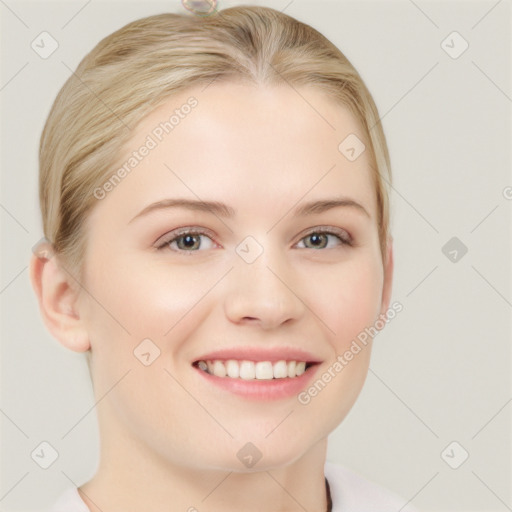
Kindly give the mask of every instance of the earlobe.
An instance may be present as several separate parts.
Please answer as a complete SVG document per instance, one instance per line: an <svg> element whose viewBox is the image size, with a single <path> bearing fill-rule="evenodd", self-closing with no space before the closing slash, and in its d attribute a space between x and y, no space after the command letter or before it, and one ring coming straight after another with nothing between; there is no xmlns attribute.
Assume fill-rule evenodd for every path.
<svg viewBox="0 0 512 512"><path fill-rule="evenodd" d="M30 279L39 304L40 312L46 327L55 338L65 347L77 352L87 351L90 347L87 331L78 307L79 294L71 282L72 278L59 264L58 257L47 247L34 252L30 261Z"/></svg>
<svg viewBox="0 0 512 512"><path fill-rule="evenodd" d="M393 239L391 235L389 235L388 238L386 250L386 259L384 262L384 276L382 296L381 315L385 316L389 306L391 298L392 290L393 272L394 268L393 253Z"/></svg>

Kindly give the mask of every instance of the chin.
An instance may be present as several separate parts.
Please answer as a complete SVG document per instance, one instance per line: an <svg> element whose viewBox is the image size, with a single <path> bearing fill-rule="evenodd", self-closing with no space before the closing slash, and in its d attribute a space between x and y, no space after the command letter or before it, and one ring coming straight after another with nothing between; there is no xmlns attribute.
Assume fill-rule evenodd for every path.
<svg viewBox="0 0 512 512"><path fill-rule="evenodd" d="M282 439L278 439L274 442L259 433L253 437L248 431L245 436L232 439L223 447L218 443L212 446L212 450L196 452L193 464L190 457L186 464L202 470L207 469L238 473L252 473L271 470L288 466L301 458L315 442L308 443L304 437L295 438L292 442L288 439L288 444L283 443Z"/></svg>

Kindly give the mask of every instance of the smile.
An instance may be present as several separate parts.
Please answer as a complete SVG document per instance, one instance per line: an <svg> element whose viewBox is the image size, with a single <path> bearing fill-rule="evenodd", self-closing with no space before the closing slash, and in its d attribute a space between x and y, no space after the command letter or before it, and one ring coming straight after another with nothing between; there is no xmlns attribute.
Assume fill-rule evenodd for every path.
<svg viewBox="0 0 512 512"><path fill-rule="evenodd" d="M295 378L304 374L308 367L308 363L303 361L290 361L282 360L274 362L268 361L261 361L239 360L230 359L228 360L199 360L194 365L204 372L217 377L223 377L235 379L252 380L266 380L290 378Z"/></svg>

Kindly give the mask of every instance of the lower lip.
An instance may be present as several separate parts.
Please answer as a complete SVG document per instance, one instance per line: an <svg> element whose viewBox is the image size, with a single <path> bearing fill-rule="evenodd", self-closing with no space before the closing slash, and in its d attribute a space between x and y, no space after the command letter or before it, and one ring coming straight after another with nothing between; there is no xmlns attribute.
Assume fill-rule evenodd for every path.
<svg viewBox="0 0 512 512"><path fill-rule="evenodd" d="M290 378L286 378L262 380L245 380L240 378L220 377L210 374L196 367L193 368L208 382L234 394L242 396L245 398L256 400L275 400L287 398L298 395L305 388L316 372L318 365L316 364L307 369L301 376Z"/></svg>

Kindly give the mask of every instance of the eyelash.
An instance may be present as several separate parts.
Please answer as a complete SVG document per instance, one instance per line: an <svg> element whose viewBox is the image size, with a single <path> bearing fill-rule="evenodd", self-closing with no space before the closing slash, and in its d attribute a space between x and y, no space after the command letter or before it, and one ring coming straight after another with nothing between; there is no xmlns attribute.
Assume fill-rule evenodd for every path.
<svg viewBox="0 0 512 512"><path fill-rule="evenodd" d="M189 227L176 230L169 233L163 237L163 241L157 242L156 249L160 251L169 248L170 244L178 240L186 235L203 235L208 237L214 242L212 235L210 232L198 229L198 230ZM341 230L330 228L318 227L307 232L299 241L300 242L309 236L315 234L323 234L335 236L340 242L340 246L347 246L351 247L355 246L353 239L345 230ZM182 253L186 253L201 252L198 250L192 250L188 251L179 249L169 249L175 252ZM317 249L305 247L306 249L319 250ZM319 248L321 250L327 248Z"/></svg>

